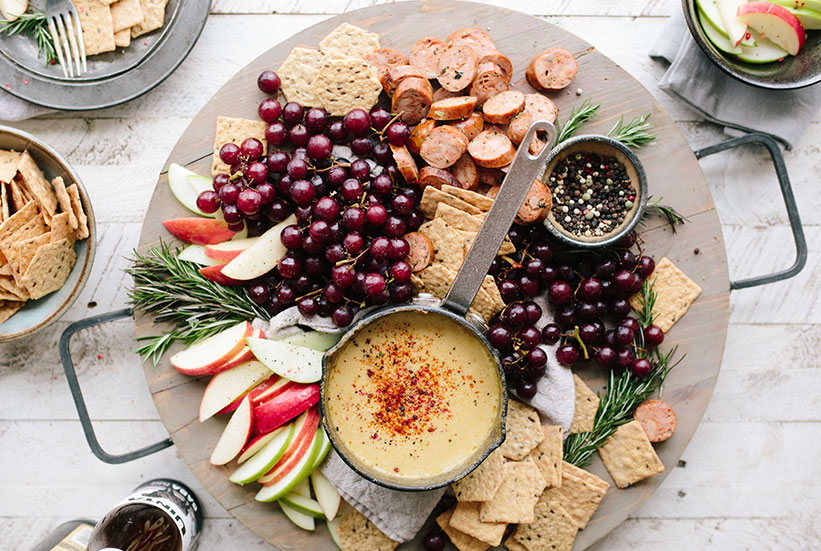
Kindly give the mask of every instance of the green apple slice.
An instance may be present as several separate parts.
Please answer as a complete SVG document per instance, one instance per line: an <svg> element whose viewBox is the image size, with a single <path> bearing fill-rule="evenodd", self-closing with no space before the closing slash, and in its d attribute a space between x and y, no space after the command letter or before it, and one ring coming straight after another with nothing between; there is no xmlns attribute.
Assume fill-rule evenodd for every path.
<svg viewBox="0 0 821 551"><path fill-rule="evenodd" d="M795 8L794 4L789 6L783 6L800 21L805 30L821 30L821 12L805 8L807 7L801 7Z"/></svg>
<svg viewBox="0 0 821 551"><path fill-rule="evenodd" d="M296 485L293 489L291 493L299 495L307 498L311 498L311 487L307 478Z"/></svg>
<svg viewBox="0 0 821 551"><path fill-rule="evenodd" d="M799 8L802 9L813 10L821 13L821 0L799 0ZM796 0L771 0L772 3L781 5L788 8L793 7L791 8L796 8Z"/></svg>
<svg viewBox="0 0 821 551"><path fill-rule="evenodd" d="M767 39L762 39L754 29L749 29L755 39L756 46L750 47L742 47L742 53L737 55L738 59L753 64L761 64L774 62L789 56L787 52L774 43Z"/></svg>
<svg viewBox="0 0 821 551"><path fill-rule="evenodd" d="M338 517L331 521L327 522L327 527L330 535L332 539L337 546L341 551L344 551L341 541L339 537L339 524L342 517Z"/></svg>
<svg viewBox="0 0 821 551"><path fill-rule="evenodd" d="M702 17L704 19L716 29L720 34L726 38L730 37L729 36L725 28L719 11L717 5L716 0L696 0L698 11Z"/></svg>
<svg viewBox="0 0 821 551"><path fill-rule="evenodd" d="M287 343L283 341L275 341L253 337L249 337L246 342L256 358L277 375L295 382L304 384L319 381L321 377L323 352L314 349Z"/></svg>
<svg viewBox="0 0 821 551"><path fill-rule="evenodd" d="M720 51L730 54L738 54L742 53L742 46L734 46L726 36L721 34L710 22L703 13L704 12L699 11L700 22L706 36Z"/></svg>
<svg viewBox="0 0 821 551"><path fill-rule="evenodd" d="M230 476L229 480L233 483L240 485L247 484L256 480L273 468L288 448L295 433L295 424L292 423L286 426L276 430L276 435L266 446L245 462Z"/></svg>
<svg viewBox="0 0 821 551"><path fill-rule="evenodd" d="M284 503L290 507L302 513L310 516L314 518L326 518L318 502L308 497L307 498L294 492L290 492L284 496L279 500L280 504Z"/></svg>
<svg viewBox="0 0 821 551"><path fill-rule="evenodd" d="M319 471L314 471L310 477L312 486L318 503L327 520L332 520L336 517L341 501L341 496L327 478Z"/></svg>
<svg viewBox="0 0 821 551"><path fill-rule="evenodd" d="M315 531L315 521L314 517L307 515L280 501L279 504L283 512L292 523L301 528L308 531Z"/></svg>
<svg viewBox="0 0 821 551"><path fill-rule="evenodd" d="M170 164L167 175L168 183L172 193L181 204L191 211L201 216L211 218L215 218L215 214L207 214L198 209L196 203L196 199L200 192L206 189L212 189L211 179L197 174L177 164ZM207 179L208 185L204 186Z"/></svg>
<svg viewBox="0 0 821 551"><path fill-rule="evenodd" d="M181 250L178 256L179 259L195 263L204 266L212 266L222 264L223 262L209 258L205 254L205 247L201 245L197 245L191 244Z"/></svg>
<svg viewBox="0 0 821 551"><path fill-rule="evenodd" d="M319 435L322 440L322 445L318 454L315 462L312 468L312 471L316 470L321 464L324 460L330 450L331 446L330 440L325 433L324 429L320 426L318 430Z"/></svg>
<svg viewBox="0 0 821 551"><path fill-rule="evenodd" d="M326 351L338 343L342 336L342 333L338 334L333 334L316 331L308 331L303 333L290 336L283 339L276 339L283 342L317 350L322 352Z"/></svg>
<svg viewBox="0 0 821 551"><path fill-rule="evenodd" d="M264 487L256 494L255 499L261 502L267 502L276 501L288 493L301 481L308 477L313 469L314 464L322 445L322 438L319 431L313 436L313 441L309 450L290 471L275 483Z"/></svg>
<svg viewBox="0 0 821 551"><path fill-rule="evenodd" d="M287 252L280 238L282 230L287 226L296 223L296 217L292 214L287 219L272 227L262 234L256 242L228 263L223 270L224 275L238 280L245 281L257 278L267 273L273 269Z"/></svg>

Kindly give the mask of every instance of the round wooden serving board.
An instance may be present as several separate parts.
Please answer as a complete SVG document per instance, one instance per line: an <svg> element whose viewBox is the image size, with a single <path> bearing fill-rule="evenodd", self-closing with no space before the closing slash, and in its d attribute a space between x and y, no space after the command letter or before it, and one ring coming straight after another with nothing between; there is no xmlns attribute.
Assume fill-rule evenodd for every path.
<svg viewBox="0 0 821 551"><path fill-rule="evenodd" d="M695 156L667 113L635 79L580 38L534 17L497 7L465 2L424 2L414 1L365 8L328 19L278 44L237 73L197 115L171 153L167 163L178 163L202 174L209 174L216 118L221 115L255 119L257 106L263 95L256 87L256 76L264 69L277 69L294 46L316 47L320 39L345 21L381 34L381 45L407 53L416 41L426 36L445 38L450 31L471 25L485 28L514 65L513 88L531 92L523 76L530 57L547 47L561 46L576 54L580 73L568 89L550 95L559 108L559 121L565 120L572 106L588 97L601 104L599 117L583 128L586 133L605 133L623 113L626 119L649 112L659 141L637 151L649 177L651 196L661 197L689 219L674 235L662 218L652 218L642 229L648 251L657 259L667 256L702 287L704 292L666 338L664 347L679 346L678 355L688 357L668 376L662 397L678 412L678 430L670 440L655 447L668 471L623 490L611 487L592 521L578 536L574 549L584 549L613 529L650 496L676 466L706 409L720 366L728 324L729 285L724 243L715 207ZM146 363L145 374L159 414L181 455L207 490L244 525L279 550L335 550L322 522L314 533L301 530L289 522L274 504L258 504L254 499L258 486L238 487L227 481L233 466L213 467L208 460L227 420L213 419L201 424L197 421L198 406L208 379L183 376L164 361L156 368ZM144 250L169 237L160 223L166 219L190 215L170 194L164 171L160 177L142 228L140 249ZM576 371L596 390L603 388L606 372L591 364ZM154 335L165 329L146 317L137 319L137 336ZM598 458L589 469L606 480L612 481ZM422 547L416 542L402 547L408 549Z"/></svg>

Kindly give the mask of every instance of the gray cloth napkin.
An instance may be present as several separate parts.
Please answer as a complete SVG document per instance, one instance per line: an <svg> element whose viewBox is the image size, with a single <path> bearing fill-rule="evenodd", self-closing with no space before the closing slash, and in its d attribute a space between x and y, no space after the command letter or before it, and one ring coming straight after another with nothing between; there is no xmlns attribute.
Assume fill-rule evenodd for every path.
<svg viewBox="0 0 821 551"><path fill-rule="evenodd" d="M52 112L53 110L35 105L20 99L8 93L0 93L0 121L14 122L23 120L47 113Z"/></svg>
<svg viewBox="0 0 821 551"><path fill-rule="evenodd" d="M706 57L693 40L686 26L682 12L678 10L672 17L650 51L650 56L671 64L657 86L671 96L683 101L708 120L732 129L769 134L789 148L797 143L821 105L821 88L816 86L795 90L769 90L757 88L734 79L717 67Z"/></svg>

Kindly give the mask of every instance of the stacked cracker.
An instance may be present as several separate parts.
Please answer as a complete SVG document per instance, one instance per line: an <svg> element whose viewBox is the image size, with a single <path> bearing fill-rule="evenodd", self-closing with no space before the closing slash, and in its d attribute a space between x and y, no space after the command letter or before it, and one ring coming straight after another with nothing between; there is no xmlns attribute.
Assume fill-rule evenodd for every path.
<svg viewBox="0 0 821 551"><path fill-rule="evenodd" d="M281 81L281 89L287 100L311 107L323 107L331 116L342 116L356 108L368 110L375 104L382 89L377 69L364 60L366 55L379 47L379 35L344 22L319 42L319 49L313 49L298 47L293 49L277 71Z"/></svg>
<svg viewBox="0 0 821 551"><path fill-rule="evenodd" d="M78 12L83 30L83 37L86 55L94 55L112 51L119 47L129 47L132 39L143 35L162 27L165 21L165 8L168 0L73 0Z"/></svg>
<svg viewBox="0 0 821 551"><path fill-rule="evenodd" d="M0 150L0 324L22 308L27 300L36 300L62 287L75 263L74 241L88 237L87 219L82 206L78 188L74 183L67 188L59 176L49 183L28 151L20 152Z"/></svg>

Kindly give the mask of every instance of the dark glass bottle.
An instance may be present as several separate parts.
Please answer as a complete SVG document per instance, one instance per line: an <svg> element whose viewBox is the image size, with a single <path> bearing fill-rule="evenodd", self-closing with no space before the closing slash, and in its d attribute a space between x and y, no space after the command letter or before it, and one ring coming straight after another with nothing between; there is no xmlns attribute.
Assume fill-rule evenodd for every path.
<svg viewBox="0 0 821 551"><path fill-rule="evenodd" d="M36 544L32 551L86 551L88 541L94 527L95 521L80 519L66 522L58 526L42 540Z"/></svg>

